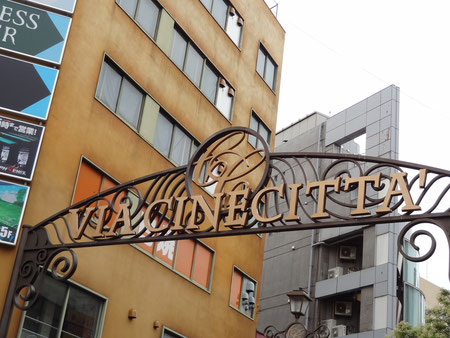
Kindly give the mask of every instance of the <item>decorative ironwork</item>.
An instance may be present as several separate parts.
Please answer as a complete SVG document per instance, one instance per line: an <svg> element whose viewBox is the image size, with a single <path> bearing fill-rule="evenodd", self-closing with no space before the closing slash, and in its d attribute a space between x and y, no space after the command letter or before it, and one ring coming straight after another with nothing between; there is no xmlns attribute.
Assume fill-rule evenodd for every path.
<svg viewBox="0 0 450 338"><path fill-rule="evenodd" d="M303 324L297 322L293 322L295 323L290 324L286 330L280 331L275 327L271 325L265 328L263 335L267 338L325 338L329 337L331 332L328 327L324 325L320 325L319 327L312 331L308 331Z"/></svg>
<svg viewBox="0 0 450 338"><path fill-rule="evenodd" d="M322 153L271 153L261 136L249 128L234 127L216 133L201 145L187 165L149 175L124 183L74 204L32 227L24 227L1 322L0 336L9 318L9 304L13 302L17 307L24 309L32 305L39 293L43 272L51 268L54 278L69 278L75 271L77 264L74 248L108 245L237 235L386 223L408 223L397 239L400 252L405 255L401 245L409 229L420 223L430 223L442 228L450 241L450 171L390 159L353 155ZM425 260L431 256L435 249L434 237L428 231L420 230L411 236L411 244L416 248L414 241L418 235L428 235L434 244L427 254L421 257L406 257L414 261ZM263 148L254 149L247 141L249 137L257 139ZM211 194L202 193L202 188Z"/></svg>

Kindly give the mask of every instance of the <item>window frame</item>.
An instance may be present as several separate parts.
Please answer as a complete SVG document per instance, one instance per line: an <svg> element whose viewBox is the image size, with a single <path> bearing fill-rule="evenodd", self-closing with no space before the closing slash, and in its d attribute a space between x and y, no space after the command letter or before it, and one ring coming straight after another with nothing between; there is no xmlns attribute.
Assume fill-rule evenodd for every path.
<svg viewBox="0 0 450 338"><path fill-rule="evenodd" d="M257 305L257 301L258 285L257 280L253 278L235 265L233 265L230 284L230 292L228 305L233 309L243 315L252 320L255 320L255 316ZM252 315L250 316L239 308L235 307L231 302L232 295L233 277L235 271L236 271L240 274L242 278L241 284L244 280L244 278L253 282L255 288L254 293L255 302L255 306L252 310ZM239 306L241 306L242 292L242 288L241 291L239 300L240 300Z"/></svg>
<svg viewBox="0 0 450 338"><path fill-rule="evenodd" d="M143 110L145 102L145 98L147 94L145 90L128 74L120 67L118 66L116 62L105 53L102 59L102 65L101 65L96 88L94 98L126 124L139 133L141 123ZM142 97L140 106L138 114L137 124L138 125L134 126L117 112L120 104L121 96L123 88L124 78L141 93ZM113 110L97 95L99 88L103 87L103 83L100 83L100 81L104 66L106 64L121 77L119 90L116 99L115 110Z"/></svg>
<svg viewBox="0 0 450 338"><path fill-rule="evenodd" d="M232 122L236 91L235 87L226 79L218 69L198 46L193 41L180 26L175 21L174 32L180 36L186 41L186 45L182 67L179 67L172 57L173 44L174 38L172 41L171 51L168 57L169 59L203 95L219 112L230 124ZM190 46L199 53L203 60L199 84L197 85L189 76L186 71L186 65ZM204 74L207 65L210 69L218 78L216 85L214 99L214 103L203 93L202 89ZM218 100L222 86L220 84L222 78L225 83L225 87L229 88L227 96L232 98L231 100L229 112L225 113L221 111L220 106L218 106ZM232 95L229 94L231 89Z"/></svg>
<svg viewBox="0 0 450 338"><path fill-rule="evenodd" d="M231 40L236 47L241 51L242 41L243 36L244 24L245 21L242 16L237 10L235 6L228 0L221 0L219 1L224 1L224 2L227 6L226 16L225 21L224 27L222 27L222 26L213 14L212 12L214 7L214 3L219 0L211 0L211 7L210 9L206 7L202 0L200 0L201 5L205 8L214 20L219 26L225 32L227 37ZM234 8L235 14L233 15L237 15L242 21L241 29L238 44L235 43L235 42L230 35L229 35L227 30L228 28L230 13L230 8Z"/></svg>
<svg viewBox="0 0 450 338"><path fill-rule="evenodd" d="M277 88L278 69L278 65L275 61L274 59L268 51L260 41L258 48L258 50L256 62L256 72L263 80L270 89L275 93ZM272 85L266 82L267 62L269 60L270 60L274 66L273 81ZM260 50L264 56L264 68L263 75L259 73L257 65L258 65L259 54Z"/></svg>
<svg viewBox="0 0 450 338"><path fill-rule="evenodd" d="M174 126L176 126L180 129L190 138L191 142L190 153L193 154L192 149L194 145L199 146L200 142L180 123L154 98L136 81L124 70L108 55L104 53L94 97L97 101L112 113L129 127L140 137L167 160L174 165L179 166L170 156L173 143L173 134ZM116 102L116 110L118 109L120 98L123 80L125 78L142 94L141 105L137 122L137 126L135 127L121 116L106 105L97 94L101 86L100 81L104 64L106 64L122 77L120 86ZM155 132L151 141L141 133L142 122L144 114L144 110L147 99L147 96L156 103L159 108L157 115L162 114L172 125L172 134L169 147L169 152L167 156L155 145L154 138L156 134ZM216 101L217 99L217 90L216 92Z"/></svg>
<svg viewBox="0 0 450 338"><path fill-rule="evenodd" d="M136 0L136 5L133 19L124 8L120 4L121 0L115 0L116 4L124 11L127 16L131 18L146 35L160 48L156 41L158 36L162 13L163 9L174 21L173 32L178 33L187 42L183 59L183 64L180 68L171 57L172 49L172 45L169 52L164 51L169 60L175 64L183 73L200 91L228 122L232 123L233 112L235 99L234 99L236 91L235 87L228 81L225 78L219 70L199 47L189 36L157 0L150 0L159 8L154 37L151 37L135 19L138 12L137 10L141 0ZM214 102L213 102L205 95L201 89L204 71L206 63L210 65L210 67L219 78L217 82L219 83L221 78L225 80L227 84L232 90L233 94L227 96L231 97L230 111L225 113L222 112L217 105L220 86L217 84L216 88ZM193 80L191 80L185 71L185 67L189 45L192 45L200 54L203 59L203 61L199 85L195 84ZM243 32L241 29L240 42L241 44ZM139 129L141 121L139 119L137 129ZM228 0L224 0L228 5L228 9L230 6ZM236 14L243 20L239 13L235 10ZM116 65L118 65L110 57L109 59ZM100 100L99 101L109 109L105 103ZM131 79L133 79L126 72L124 73ZM227 10L227 18L228 16L229 10ZM138 84L135 80L134 84ZM142 111L139 115L142 116Z"/></svg>
<svg viewBox="0 0 450 338"><path fill-rule="evenodd" d="M201 86L205 67L206 62L206 58L203 54L195 44L193 44L191 40L188 40L186 48L186 50L183 68L183 73L193 82L195 86L201 90ZM191 79L191 78L188 73L188 59L191 52L191 49L200 56L201 60L202 58L200 73L198 84L195 83L195 79Z"/></svg>
<svg viewBox="0 0 450 338"><path fill-rule="evenodd" d="M151 251L145 249L141 247L137 244L129 244L141 252L157 262L161 264L175 273L198 287L206 292L211 293L213 275L215 260L216 251L208 245L201 241L197 239L185 239L185 240L194 242L194 248L191 268L190 269L190 276L187 276L183 273L175 268L177 259L179 240L173 240L175 243L174 252L174 256L171 264L156 256L156 247L158 243L162 243L159 241L154 241ZM211 253L211 261L209 266L210 270L208 276L208 283L207 287L194 280L193 276L196 258L198 244L203 247Z"/></svg>
<svg viewBox="0 0 450 338"><path fill-rule="evenodd" d="M268 138L266 141L269 147L271 146L272 135L272 131L271 130L255 111L252 108L249 121L249 128L256 132L258 134L262 137L260 133L261 126L262 127L268 132ZM255 136L256 141L255 145L253 145L249 138L250 138L250 134L248 138L248 142L253 148L257 149L258 147L259 140ZM257 123L257 130L254 130L251 126L251 122L253 118Z"/></svg>
<svg viewBox="0 0 450 338"><path fill-rule="evenodd" d="M155 42L156 41L156 37L158 34L160 23L161 17L161 13L163 8L159 2L154 0L147 0L152 2L158 9L158 15L155 23L155 27L154 36L151 36L141 25L137 20L138 8L139 10L141 1L147 1L145 0L136 0L136 6L134 10L134 14L133 18L121 5L121 2L126 0L115 0L116 3L125 13L144 33L145 34L153 41Z"/></svg>
<svg viewBox="0 0 450 338"><path fill-rule="evenodd" d="M188 338L188 337L181 334L165 326L162 327L161 336L159 337L163 338L165 337L164 335L167 330L171 335L179 336L176 338Z"/></svg>
<svg viewBox="0 0 450 338"><path fill-rule="evenodd" d="M195 145L199 146L200 142L195 139L188 131L169 114L161 107L158 113L158 117L161 114L167 120L172 124L172 128L171 135L169 142L169 147L167 155L163 154L153 142L152 146L162 155L169 160L169 161L177 166L182 166L188 163L180 164L176 163L174 159L172 158L174 146L175 130L177 128L181 130L184 134L186 136L190 139L189 153L188 161L192 157L193 153L193 146Z"/></svg>
<svg viewBox="0 0 450 338"><path fill-rule="evenodd" d="M221 76L209 60L205 59L205 62L203 67L201 79L199 88L202 93L208 100L210 102L218 109L216 106L217 102L219 87ZM210 68L209 69L217 78L216 84L214 90L214 99L211 101L207 95L203 92L203 88L204 80L205 80L206 68Z"/></svg>
<svg viewBox="0 0 450 338"><path fill-rule="evenodd" d="M79 179L81 168L84 161L84 163L100 173L102 177L101 179L100 190L99 192L105 191L102 189L104 185L104 181L105 177L118 185L120 184L120 181L119 181L102 169L92 161L87 158L86 156L82 155L81 154L80 160L78 166L77 173L75 181L71 199L71 205L77 202L74 202L75 192L76 194L76 189L79 183Z"/></svg>
<svg viewBox="0 0 450 338"><path fill-rule="evenodd" d="M96 331L97 331L95 338L99 338L102 337L103 329L106 316L106 312L108 304L108 298L97 292L73 280L69 279L65 281L56 280L59 282L66 285L67 287L63 309L64 317L66 312L68 303L70 296L69 288L76 288L80 290L98 298L102 301L101 306L100 312L97 318L98 322ZM18 328L17 335L21 334L26 317L27 310L22 312ZM62 331L62 324L64 323L64 318L62 318L59 323L59 328L61 328L58 332ZM50 269L45 273L48 278L52 278Z"/></svg>

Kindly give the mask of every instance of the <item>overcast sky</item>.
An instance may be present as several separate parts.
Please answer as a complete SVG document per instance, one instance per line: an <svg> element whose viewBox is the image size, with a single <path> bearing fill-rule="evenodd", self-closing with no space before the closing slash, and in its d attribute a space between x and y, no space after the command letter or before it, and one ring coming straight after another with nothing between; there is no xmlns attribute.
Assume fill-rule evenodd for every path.
<svg viewBox="0 0 450 338"><path fill-rule="evenodd" d="M450 31L450 2L446 0L430 0L426 1L408 0L322 0L306 1L278 0L278 18L286 32L286 37L282 70L277 131L315 111L333 115L392 84L400 87L400 160L408 161L450 170L449 142L450 138L450 45L449 41ZM441 233L438 237L438 251L428 262L428 268L421 266L421 274L440 286L450 288L448 277L448 245Z"/></svg>

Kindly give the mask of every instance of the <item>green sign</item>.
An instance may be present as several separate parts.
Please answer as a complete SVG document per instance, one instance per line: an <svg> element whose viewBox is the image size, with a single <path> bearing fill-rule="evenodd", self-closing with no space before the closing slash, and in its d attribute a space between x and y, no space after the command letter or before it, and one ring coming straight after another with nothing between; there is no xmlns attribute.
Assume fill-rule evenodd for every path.
<svg viewBox="0 0 450 338"><path fill-rule="evenodd" d="M0 0L0 48L34 57L55 63L60 64L71 20L67 17L7 0Z"/></svg>
<svg viewBox="0 0 450 338"><path fill-rule="evenodd" d="M28 187L5 181L0 180L0 244L6 244L15 245L16 243L23 214L29 189Z"/></svg>

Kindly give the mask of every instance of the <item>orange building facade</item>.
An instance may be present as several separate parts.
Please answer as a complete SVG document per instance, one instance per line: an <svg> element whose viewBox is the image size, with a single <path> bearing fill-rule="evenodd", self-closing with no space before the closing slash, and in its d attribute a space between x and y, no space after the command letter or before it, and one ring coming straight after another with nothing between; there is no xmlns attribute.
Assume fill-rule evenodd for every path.
<svg viewBox="0 0 450 338"><path fill-rule="evenodd" d="M76 202L121 183L153 173L186 164L199 145L213 133L230 126L245 126L255 130L272 145L274 141L284 40L284 31L264 1L190 0L179 1L163 0L78 0L72 13L46 6L47 0L38 0L31 5L72 18L61 65L11 51L0 51L5 56L40 64L60 70L47 118L40 119L38 124L45 127L32 179L25 182L16 177L0 178L30 187L22 224L33 225ZM14 310L7 336L80 337L255 337L264 247L264 238L254 235L244 236L122 245L76 249L79 264L75 273L66 283L46 278L40 298L31 309L25 312ZM0 303L4 302L18 245L0 245ZM1 118L37 123L35 118L0 107ZM248 147L256 146L250 139Z"/></svg>

